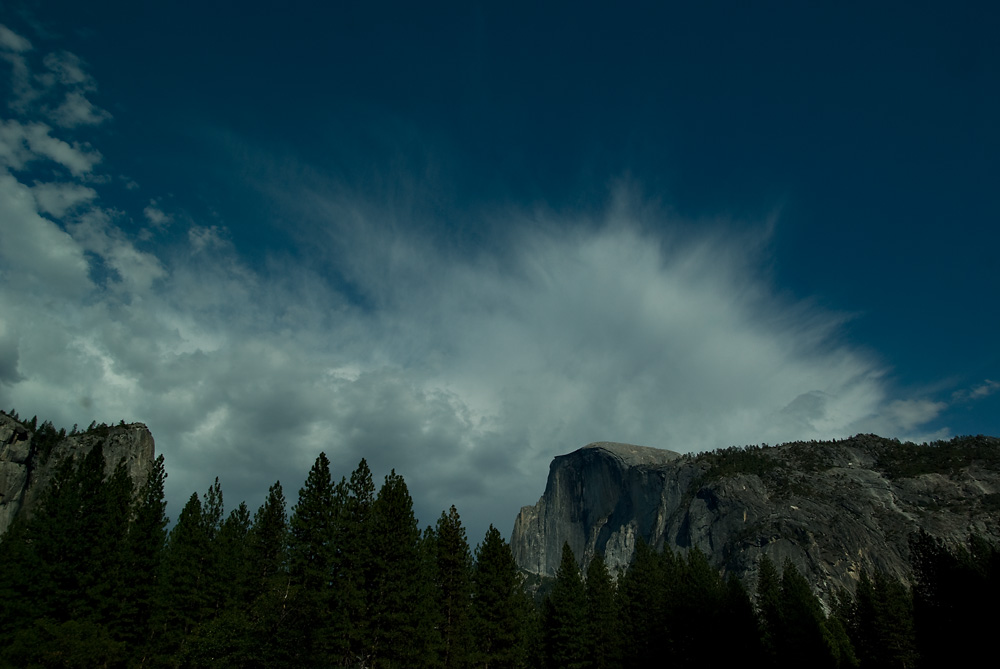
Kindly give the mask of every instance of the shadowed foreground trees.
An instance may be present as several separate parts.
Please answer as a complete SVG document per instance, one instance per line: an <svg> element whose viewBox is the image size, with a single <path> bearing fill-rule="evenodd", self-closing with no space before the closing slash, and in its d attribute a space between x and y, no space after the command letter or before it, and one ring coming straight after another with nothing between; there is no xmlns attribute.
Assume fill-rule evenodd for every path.
<svg viewBox="0 0 1000 669"><path fill-rule="evenodd" d="M914 583L912 601L917 650L927 666L942 666L959 662L977 662L995 651L996 616L993 606L1000 594L1000 551L981 537L971 536L964 546L951 546L920 531L910 539L914 568Z"/></svg>
<svg viewBox="0 0 1000 669"><path fill-rule="evenodd" d="M744 589L736 583L726 583L700 551L692 550L685 556L666 550L658 553L641 541L637 546L635 560L618 581L617 599L622 635L620 643L620 663L605 666L644 667L667 660L681 667L701 663L709 652L713 665L755 659L760 662L763 656L760 638L757 633L758 618ZM717 642L719 630L726 630L724 645Z"/></svg>
<svg viewBox="0 0 1000 669"><path fill-rule="evenodd" d="M449 669L469 666L472 659L473 638L472 629L472 600L473 558L456 507L452 506L446 515L443 511L434 529L429 528L425 534L424 543L432 583L436 583L439 591L434 612L436 616L433 622L439 631L436 653L441 666Z"/></svg>
<svg viewBox="0 0 1000 669"><path fill-rule="evenodd" d="M534 633L535 614L534 605L523 589L523 578L516 564L510 547L496 528L490 525L483 542L476 550L476 559L473 571L473 666L506 669L528 666L531 638Z"/></svg>
<svg viewBox="0 0 1000 669"><path fill-rule="evenodd" d="M563 547L561 560L554 585L544 603L543 618L543 636L546 666L552 669L582 669L589 665L587 653L588 639L588 612L586 592L574 554L567 543Z"/></svg>
<svg viewBox="0 0 1000 669"><path fill-rule="evenodd" d="M274 484L253 518L242 502L225 515L221 485L217 480L204 495L192 494L168 535L163 495L164 463L159 457L145 486L136 494L122 466L106 477L100 446L79 462L64 462L34 519L18 519L0 543L0 667L304 667L323 666L416 667L528 667L534 611L508 545L492 526L473 558L457 510L453 508L421 536L405 480L392 471L377 491L364 459L348 479L335 483L323 453L312 466L289 518L280 482Z"/></svg>
<svg viewBox="0 0 1000 669"><path fill-rule="evenodd" d="M965 546L951 546L920 533L912 539L913 588L882 574L862 575L856 593L844 593L828 616L800 573L788 562L780 570L765 558L760 561L755 604L736 579L725 580L700 551L657 551L640 542L630 568L612 576L598 555L583 574L567 544L558 573L539 605L532 601L507 543L493 525L473 552L455 506L420 533L405 480L392 471L377 490L366 462L336 482L324 453L315 460L289 517L281 484L276 482L253 517L242 502L226 514L218 480L202 495L192 494L168 535L163 492L165 473L161 455L143 486L136 492L122 465L107 473L99 445L80 461L62 463L34 518L17 518L0 545L0 667L441 667L600 669L628 667L752 664L767 667L934 667L956 658L977 659L990 650L992 622L973 601L994 601L1000 584L1000 552L982 539L973 536Z"/></svg>

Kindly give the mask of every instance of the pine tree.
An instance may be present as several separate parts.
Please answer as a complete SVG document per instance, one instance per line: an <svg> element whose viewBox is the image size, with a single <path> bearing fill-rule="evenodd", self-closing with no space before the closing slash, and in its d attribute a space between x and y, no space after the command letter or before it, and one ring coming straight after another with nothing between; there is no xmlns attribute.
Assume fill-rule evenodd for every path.
<svg viewBox="0 0 1000 669"><path fill-rule="evenodd" d="M456 507L452 506L446 515L443 511L434 531L424 542L433 542L434 571L437 588L438 620L441 649L441 666L448 668L466 667L469 663L469 653L471 649L472 555Z"/></svg>
<svg viewBox="0 0 1000 669"><path fill-rule="evenodd" d="M110 478L101 484L91 509L84 509L84 513L93 513L97 522L97 534L90 539L90 567L86 585L92 619L110 626L112 635L120 639L128 638L128 627L134 622L121 617L122 600L126 593L130 581L129 528L134 506L134 487L123 458L118 464Z"/></svg>
<svg viewBox="0 0 1000 669"><path fill-rule="evenodd" d="M50 619L32 620L30 626L13 635L0 650L0 665L7 667L126 667L126 645L113 639L106 627L96 622L70 620L58 623Z"/></svg>
<svg viewBox="0 0 1000 669"><path fill-rule="evenodd" d="M48 583L46 578L47 572L37 552L38 545L33 538L35 526L22 516L15 518L0 542L0 564L4 565L0 572L0 648L8 644L16 633L32 625L33 621L40 617L43 609L41 598Z"/></svg>
<svg viewBox="0 0 1000 669"><path fill-rule="evenodd" d="M587 606L586 631L585 637L589 666L595 669L606 669L620 666L619 650L621 643L618 613L616 609L615 589L602 555L596 554L588 566L585 584Z"/></svg>
<svg viewBox="0 0 1000 669"><path fill-rule="evenodd" d="M78 462L67 458L56 467L56 473L32 520L21 519L2 541L6 576L13 570L18 581L13 592L2 592L4 617L16 611L15 619L2 621L8 634L20 629L19 640L11 645L5 659L14 665L56 661L54 654L45 659L34 651L43 643L59 648L60 662L69 662L71 658L120 657L127 646L119 642L134 642L138 649L147 630L149 593L138 590L137 583L152 581L151 573L136 565L134 536L142 511L124 462L119 463L107 479L103 445L99 442Z"/></svg>
<svg viewBox="0 0 1000 669"><path fill-rule="evenodd" d="M910 546L915 581L913 590L914 618L921 662L928 667L961 662L974 662L991 652L993 618L982 615L981 609L973 601L991 601L1000 595L1000 551L980 537L970 536L966 545L950 545L921 531L911 537ZM964 639L960 645L953 641L958 638Z"/></svg>
<svg viewBox="0 0 1000 669"><path fill-rule="evenodd" d="M286 550L288 527L285 508L286 504L280 482L276 482L269 488L267 500L256 512L248 535L249 561L249 600L253 601L274 586L274 579L285 571L287 558Z"/></svg>
<svg viewBox="0 0 1000 669"><path fill-rule="evenodd" d="M800 667L806 665L825 667L852 667L858 664L846 633L836 620L828 622L817 597L813 593L808 583L790 560L786 560L781 577L779 612L780 622L780 640L778 644L779 667Z"/></svg>
<svg viewBox="0 0 1000 669"><path fill-rule="evenodd" d="M587 650L585 641L587 630L587 601L584 586L574 554L568 543L564 543L561 560L552 589L544 603L543 622L543 631L547 666L551 669L583 669L588 665Z"/></svg>
<svg viewBox="0 0 1000 669"><path fill-rule="evenodd" d="M782 570L780 611L782 636L781 652L782 664L789 667L800 667L807 663L815 662L824 655L823 638L820 626L823 616L822 610L808 583L791 562L786 560Z"/></svg>
<svg viewBox="0 0 1000 669"><path fill-rule="evenodd" d="M21 595L14 598L23 608L18 616L24 621L13 623L20 626L37 618L47 618L57 623L74 620L103 625L109 623L120 594L119 590L123 569L124 541L128 526L131 483L120 466L110 482L104 480L105 464L102 445L98 442L79 462L66 458L56 467L56 473L33 518L22 523L20 529L4 539L4 543L14 543L10 540L19 536L24 554L19 557L28 560L32 570L18 588Z"/></svg>
<svg viewBox="0 0 1000 669"><path fill-rule="evenodd" d="M301 635L287 651L301 663L312 664L335 653L331 637L334 610L333 593L329 587L333 570L333 536L336 513L334 488L326 455L321 452L310 470L289 522L288 566L291 583L295 590L290 623Z"/></svg>
<svg viewBox="0 0 1000 669"><path fill-rule="evenodd" d="M154 606L153 599L157 590L160 576L160 564L167 537L166 526L168 522L164 492L166 472L162 453L154 462L135 502L132 522L129 527L126 543L127 563L123 580L123 593L120 612L120 634L130 648L140 649L149 637L149 625Z"/></svg>
<svg viewBox="0 0 1000 669"><path fill-rule="evenodd" d="M392 471L386 478L372 506L372 554L368 582L370 631L368 657L374 666L418 666L428 651L430 631L423 623L428 619L432 606L426 582L419 542L420 534L413 511L411 498L403 478Z"/></svg>
<svg viewBox="0 0 1000 669"><path fill-rule="evenodd" d="M859 581L854 600L854 606L847 625L862 667L875 667L900 668L916 666L917 657L911 593L903 584L881 572L877 572L874 582L863 572Z"/></svg>
<svg viewBox="0 0 1000 669"><path fill-rule="evenodd" d="M203 494L202 498L201 513L201 520L204 529L203 531L210 542L214 541L221 527L224 511L223 497L218 477L215 477L214 483L209 488L207 492Z"/></svg>
<svg viewBox="0 0 1000 669"><path fill-rule="evenodd" d="M752 665L765 665L765 656L759 632L760 623L749 596L741 581L731 573L725 585L723 616L719 626L729 631L727 641L720 650L719 663L723 665L734 665L749 660Z"/></svg>
<svg viewBox="0 0 1000 669"><path fill-rule="evenodd" d="M100 528L100 519L97 513L103 486L104 462L102 446L98 442L78 464L66 459L59 466L58 472L41 506L41 511L33 524L37 530L33 536L39 561L39 572L51 586L41 595L42 616L59 622L90 617L91 603L85 594L97 570L92 562L92 540Z"/></svg>
<svg viewBox="0 0 1000 669"><path fill-rule="evenodd" d="M666 560L640 539L637 543L632 563L619 582L618 595L624 638L630 640L623 649L623 666L628 667L644 667L653 666L669 655L670 648L665 632L667 628L667 612L666 605L668 598L666 571Z"/></svg>
<svg viewBox="0 0 1000 669"><path fill-rule="evenodd" d="M245 502L241 502L227 517L221 525L215 540L217 560L215 575L223 585L219 590L216 603L216 610L239 607L244 610L248 603L249 595L250 564L249 539L251 524L249 511Z"/></svg>
<svg viewBox="0 0 1000 669"><path fill-rule="evenodd" d="M473 615L474 635L477 645L474 666L492 669L513 669L526 666L530 618L533 606L523 589L523 580L509 546L496 528L490 525L483 541L476 549L473 577Z"/></svg>
<svg viewBox="0 0 1000 669"><path fill-rule="evenodd" d="M280 482L276 482L269 490L267 499L256 513L248 537L248 632L253 662L247 662L246 666L263 667L295 666L291 659L295 654L287 652L296 641L295 631L289 623L286 605L290 591L290 582L287 570L287 547L288 525L285 513L285 500Z"/></svg>
<svg viewBox="0 0 1000 669"><path fill-rule="evenodd" d="M779 659L780 647L782 636L781 593L781 577L774 564L767 555L762 555L758 563L757 586L757 604L761 629L761 638L764 651L770 666L777 666Z"/></svg>
<svg viewBox="0 0 1000 669"><path fill-rule="evenodd" d="M334 588L338 613L335 631L339 654L347 664L356 664L363 661L371 646L371 617L368 588L374 548L372 542L373 524L372 509L375 498L375 487L366 460L362 459L348 481L342 480L336 489L337 511L335 518Z"/></svg>
<svg viewBox="0 0 1000 669"><path fill-rule="evenodd" d="M209 564L212 558L212 548L206 529L207 525L203 516L202 504L197 494L193 493L179 515L177 523L170 532L162 563L158 597L154 613L153 652L162 659L174 658L178 663L186 651L189 638L197 626L209 618L213 611L213 595L208 582Z"/></svg>
<svg viewBox="0 0 1000 669"><path fill-rule="evenodd" d="M701 656L703 649L711 643L711 628L707 621L719 621L723 614L724 586L717 570L711 567L705 554L695 546L688 551L686 556L674 555L668 548L664 550L663 560L672 565L673 575L669 577L670 595L667 601L668 612L667 619L671 659L683 665L693 663Z"/></svg>
<svg viewBox="0 0 1000 669"><path fill-rule="evenodd" d="M188 638L184 662L193 667L208 667L225 666L246 667L255 657L255 645L248 613L248 537L250 525L249 512L245 503L240 503L220 524L212 544L212 560L207 566L207 581L212 584L209 613ZM217 490L215 495L221 504L221 490Z"/></svg>

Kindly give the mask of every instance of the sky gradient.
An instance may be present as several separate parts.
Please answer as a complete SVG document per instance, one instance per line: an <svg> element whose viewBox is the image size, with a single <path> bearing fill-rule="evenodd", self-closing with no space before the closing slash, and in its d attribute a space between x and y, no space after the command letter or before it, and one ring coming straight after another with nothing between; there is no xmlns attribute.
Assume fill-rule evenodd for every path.
<svg viewBox="0 0 1000 669"><path fill-rule="evenodd" d="M509 534L515 513L541 495L551 458L593 441L615 440L690 452L737 445L845 437L862 431L920 441L971 433L1000 434L997 249L1000 238L1000 17L991 5L764 3L751 9L727 3L545 3L335 3L323 10L295 0L272 10L218 2L0 2L0 406L66 426L123 420L148 423L167 462L170 514L219 475L229 508L243 499L254 510L278 478L292 502L318 452L325 450L339 479L366 457L379 481L393 467L407 479L422 525L455 503L477 543L490 522Z"/></svg>

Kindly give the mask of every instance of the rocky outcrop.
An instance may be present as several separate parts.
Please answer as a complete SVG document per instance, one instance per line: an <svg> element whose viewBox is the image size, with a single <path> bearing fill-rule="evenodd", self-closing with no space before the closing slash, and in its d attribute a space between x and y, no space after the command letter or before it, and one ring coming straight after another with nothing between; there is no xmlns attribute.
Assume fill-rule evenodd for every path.
<svg viewBox="0 0 1000 669"><path fill-rule="evenodd" d="M22 505L24 492L27 487L29 463L31 452L31 433L21 424L0 411L0 534L5 532Z"/></svg>
<svg viewBox="0 0 1000 669"><path fill-rule="evenodd" d="M862 571L880 569L905 580L910 574L908 536L919 528L950 541L962 541L973 531L996 541L1000 534L1000 439L983 437L962 438L933 445L904 444L868 434L842 441L785 444L777 447L734 449L692 456L662 450L607 443L593 444L553 460L544 494L535 507L523 507L516 520L510 544L520 567L536 575L554 576L566 541L585 568L595 553L602 553L612 571L627 566L640 538L654 547L685 551L697 546L722 571L744 577L752 589L758 559L766 553L779 567L789 558L826 599L839 587L852 587Z"/></svg>
<svg viewBox="0 0 1000 669"><path fill-rule="evenodd" d="M122 424L115 426L95 426L87 431L58 438L48 436L41 440L30 427L0 411L0 536L4 533L18 514L31 515L49 485L59 464L65 459L80 461L99 443L103 446L106 474L110 476L119 462L124 461L130 476L137 489L144 484L153 465L155 445L153 438L147 427L143 423Z"/></svg>
<svg viewBox="0 0 1000 669"><path fill-rule="evenodd" d="M657 524L658 504L663 488L665 466L682 456L672 451L611 442L597 442L569 454L556 457L551 466L545 493L535 507L523 507L516 520L511 543L515 558L523 570L542 575L554 575L559 563L564 542L568 542L574 553L587 564L597 550L602 551L612 568L629 563L637 536L649 537Z"/></svg>

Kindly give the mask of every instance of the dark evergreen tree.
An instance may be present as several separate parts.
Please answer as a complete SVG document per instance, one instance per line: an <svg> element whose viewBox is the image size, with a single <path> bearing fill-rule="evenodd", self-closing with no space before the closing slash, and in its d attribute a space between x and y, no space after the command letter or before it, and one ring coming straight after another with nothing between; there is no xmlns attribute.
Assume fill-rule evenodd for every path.
<svg viewBox="0 0 1000 669"><path fill-rule="evenodd" d="M15 668L57 667L61 668L86 669L97 667L112 669L124 669L127 665L127 654L125 644L113 638L106 626L92 621L77 621L71 620L60 623L47 619L37 619L29 626L13 635L0 651L0 666Z"/></svg>
<svg viewBox="0 0 1000 669"><path fill-rule="evenodd" d="M87 541L90 547L88 562L90 566L86 584L89 613L81 613L76 620L83 620L83 615L109 626L110 634L116 638L123 639L130 637L129 630L134 621L122 616L122 600L132 579L130 548L128 538L134 507L134 487L123 459L117 466L109 479L101 484L91 509L84 509L84 513L93 513L97 519L97 535Z"/></svg>
<svg viewBox="0 0 1000 669"><path fill-rule="evenodd" d="M150 622L160 575L160 563L167 537L166 527L168 522L164 489L166 475L163 454L154 461L144 484L136 498L132 521L129 526L127 540L127 564L123 581L123 592L119 617L121 634L128 647L138 650L144 647L150 632Z"/></svg>
<svg viewBox="0 0 1000 669"><path fill-rule="evenodd" d="M776 567L767 555L762 555L758 561L757 590L756 589L758 614L760 625L760 636L764 652L769 666L777 666L779 662L780 646L782 639L781 590L781 577Z"/></svg>
<svg viewBox="0 0 1000 669"><path fill-rule="evenodd" d="M0 565L4 565L0 572L0 635L6 636L23 627L36 618L35 604L36 600L32 597L33 593L31 572L37 563L33 544L30 539L31 528L24 518L15 518L0 542Z"/></svg>
<svg viewBox="0 0 1000 669"><path fill-rule="evenodd" d="M544 602L543 619L543 634L546 664L551 669L584 669L588 663L586 638L587 630L587 601L585 589L575 557L568 543L564 543L561 560L552 589Z"/></svg>
<svg viewBox="0 0 1000 669"><path fill-rule="evenodd" d="M297 637L294 629L290 627L286 604L290 591L290 579L287 569L287 546L288 526L285 510L285 500L280 482L276 482L269 490L267 499L256 513L248 537L248 577L247 586L248 620L247 624L251 661L247 661L246 667L270 667L293 666L294 653L289 652Z"/></svg>
<svg viewBox="0 0 1000 669"><path fill-rule="evenodd" d="M250 621L247 613L248 573L248 554L247 539L250 524L249 513L245 503L241 503L219 525L211 546L210 560L206 564L206 581L210 594L208 615L191 634L187 642L186 662L193 666L245 666L251 655ZM216 497L221 508L222 495L216 478L215 493L205 498ZM211 521L205 521L206 531L211 525ZM211 508L211 502L206 502L206 507Z"/></svg>
<svg viewBox="0 0 1000 669"><path fill-rule="evenodd" d="M765 664L765 656L759 632L760 623L748 594L741 581L731 574L726 583L723 615L720 621L720 628L727 630L726 641L719 650L719 664L732 665L749 660L751 664Z"/></svg>
<svg viewBox="0 0 1000 669"><path fill-rule="evenodd" d="M333 569L333 537L336 514L335 491L325 453L320 453L310 471L289 522L288 566L291 584L294 589L290 624L299 634L299 638L289 637L286 651L301 664L315 664L323 658L339 655L333 634L334 600L330 585Z"/></svg>
<svg viewBox="0 0 1000 669"><path fill-rule="evenodd" d="M259 663L252 646L252 639L248 616L244 610L233 607L215 612L184 639L183 652L181 656L169 660L170 666L177 666L208 669L218 667L257 667L266 666Z"/></svg>
<svg viewBox="0 0 1000 669"><path fill-rule="evenodd" d="M629 640L622 649L623 667L649 667L661 662L669 655L669 645L665 633L667 627L666 608L668 597L664 562L656 552L640 539L637 543L632 563L619 581L618 592L624 638Z"/></svg>
<svg viewBox="0 0 1000 669"><path fill-rule="evenodd" d="M121 596L119 589L123 572L124 542L128 527L131 483L120 466L110 481L104 481L105 464L102 445L98 443L78 462L67 459L60 464L34 518L24 526L24 540L28 543L32 569L25 594L31 602L27 609L34 618L47 618L59 623L71 620L109 621Z"/></svg>
<svg viewBox="0 0 1000 669"><path fill-rule="evenodd" d="M912 597L910 591L903 584L881 572L877 572L874 582L864 572L860 578L853 603L844 616L853 644L862 667L906 668L916 666L918 657L914 627Z"/></svg>
<svg viewBox="0 0 1000 669"><path fill-rule="evenodd" d="M203 494L201 508L201 522L203 526L203 531L210 542L215 541L217 535L221 528L224 511L223 497L218 477L215 477L214 483L209 488L207 492Z"/></svg>
<svg viewBox="0 0 1000 669"><path fill-rule="evenodd" d="M621 666L620 650L621 644L619 618L616 603L615 587L602 556L597 553L588 566L585 584L587 611L585 641L588 666L594 669L607 669Z"/></svg>
<svg viewBox="0 0 1000 669"><path fill-rule="evenodd" d="M249 598L251 602L275 586L274 579L283 575L286 569L287 555L286 548L287 544L288 524L286 516L286 503L280 482L276 482L269 489L267 499L255 514L248 538L249 566Z"/></svg>
<svg viewBox="0 0 1000 669"><path fill-rule="evenodd" d="M472 557L465 531L456 508L452 506L446 515L443 511L434 531L425 537L425 543L432 544L434 582L436 586L437 615L440 649L440 665L449 669L469 666L472 645L471 628L472 582Z"/></svg>
<svg viewBox="0 0 1000 669"><path fill-rule="evenodd" d="M932 667L964 662L974 662L991 652L993 618L982 611L973 601L990 601L1000 595L1000 551L979 537L970 537L967 545L950 545L921 531L911 537L910 546L915 582L913 591L914 619L922 665ZM956 644L954 639L963 639L962 643Z"/></svg>
<svg viewBox="0 0 1000 669"><path fill-rule="evenodd" d="M665 577L668 589L666 624L666 636L669 640L668 658L682 665L694 664L702 654L704 648L710 645L713 632L709 621L721 621L724 616L724 586L718 571L712 568L703 552L696 547L689 550L686 556L675 555L665 547L661 560L667 571Z"/></svg>
<svg viewBox="0 0 1000 669"><path fill-rule="evenodd" d="M837 621L828 621L817 598L813 593L809 584L790 561L786 560L781 577L780 602L780 633L778 647L779 667L800 667L805 665L836 668L857 666L857 661L846 633Z"/></svg>
<svg viewBox="0 0 1000 669"><path fill-rule="evenodd" d="M523 580L508 544L491 524L483 541L476 550L473 578L473 625L476 650L473 666L491 669L514 669L527 666L527 649L533 606L523 589Z"/></svg>
<svg viewBox="0 0 1000 669"><path fill-rule="evenodd" d="M69 646L79 641L79 631L86 629L94 640L107 640L106 657L117 657L122 647L116 642L126 634L126 620L121 614L122 601L128 594L126 587L129 566L127 538L132 511L132 483L122 462L105 481L105 463L102 444L98 442L78 462L68 458L56 466L56 473L34 516L17 520L0 543L0 556L5 566L0 581L0 625L9 642L16 637L4 653L5 661L16 666L41 661L35 652L22 653L49 641L60 648L61 657L93 657L103 652L91 640L75 651Z"/></svg>
<svg viewBox="0 0 1000 669"><path fill-rule="evenodd" d="M420 547L420 532L413 512L412 501L403 478L392 471L386 478L372 506L371 558L368 580L369 645L366 656L375 667L419 666L424 661L430 649L431 630L426 624L432 617L433 603L429 589Z"/></svg>
<svg viewBox="0 0 1000 669"><path fill-rule="evenodd" d="M372 509L375 498L375 487L367 461L363 458L348 480L342 480L337 487L337 502L335 551L334 562L336 603L339 614L337 621L337 635L339 654L347 665L360 663L371 647L369 598L368 587L373 551L372 539L373 526Z"/></svg>
<svg viewBox="0 0 1000 669"><path fill-rule="evenodd" d="M427 526L423 530L419 545L425 591L431 603L425 623L430 632L428 636L428 648L424 658L424 666L430 669L438 669L444 665L447 653L443 628L447 619L446 606L442 601L443 590L438 584L438 558L437 535L435 527Z"/></svg>
<svg viewBox="0 0 1000 669"><path fill-rule="evenodd" d="M220 527L216 538L218 561L216 572L217 576L225 585L221 589L221 596L217 602L217 609L244 607L249 603L250 583L250 554L249 537L251 525L250 514L245 502L241 502L227 517Z"/></svg>
<svg viewBox="0 0 1000 669"><path fill-rule="evenodd" d="M33 524L37 530L32 537L39 560L39 571L44 573L51 587L40 595L43 608L41 616L60 622L89 619L94 605L88 593L100 571L94 561L95 546L93 542L101 528L100 512L104 501L103 481L105 464L102 445L98 442L78 464L68 459L62 463Z"/></svg>
<svg viewBox="0 0 1000 669"><path fill-rule="evenodd" d="M212 549L206 529L207 525L203 517L201 501L196 493L191 496L179 515L177 523L170 532L162 563L158 595L153 618L152 652L159 664L174 666L180 663L187 650L187 642L197 626L210 618L213 612L213 594L207 583L212 555Z"/></svg>

